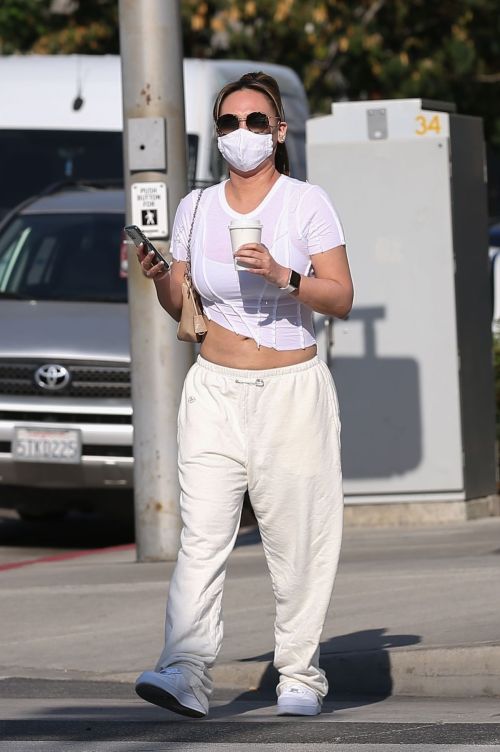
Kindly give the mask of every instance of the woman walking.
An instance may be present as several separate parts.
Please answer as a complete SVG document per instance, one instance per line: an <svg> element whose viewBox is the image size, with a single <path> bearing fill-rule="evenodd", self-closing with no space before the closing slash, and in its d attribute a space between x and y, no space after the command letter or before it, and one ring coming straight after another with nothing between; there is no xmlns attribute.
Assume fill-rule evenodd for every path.
<svg viewBox="0 0 500 752"><path fill-rule="evenodd" d="M182 523L181 545L168 596L165 645L155 670L144 672L136 681L136 692L144 699L184 715L199 717L207 715L212 686L211 671L222 641L221 602L227 560L237 536L243 500L247 486L258 524L276 601L274 664L279 673L278 714L317 715L329 686L319 663L319 643L334 583L341 543L343 502L340 457L340 422L334 382L326 365L318 359L312 316L314 311L344 319L351 309L353 292L342 227L327 194L319 187L288 177L285 117L277 81L262 73L250 73L221 89L213 108L219 148L229 167L229 179L202 192L194 191L181 200L175 218L171 249L174 260L169 273L141 249L139 257L144 273L155 282L160 304L177 321L182 307L181 288L189 245L193 283L202 300L208 328L197 360L188 373L181 398L178 433ZM235 270L228 226L232 220L257 219L262 223L262 242L243 244L235 255L246 271Z"/></svg>

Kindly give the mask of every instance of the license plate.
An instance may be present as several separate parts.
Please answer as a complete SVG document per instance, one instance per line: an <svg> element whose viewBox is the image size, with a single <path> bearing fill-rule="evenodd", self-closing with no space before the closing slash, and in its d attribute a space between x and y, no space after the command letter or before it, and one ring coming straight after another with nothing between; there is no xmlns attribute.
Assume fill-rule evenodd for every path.
<svg viewBox="0 0 500 752"><path fill-rule="evenodd" d="M19 461L60 463L79 464L81 456L81 432L76 429L46 429L15 427L14 432L14 438L12 444L12 452L14 459Z"/></svg>

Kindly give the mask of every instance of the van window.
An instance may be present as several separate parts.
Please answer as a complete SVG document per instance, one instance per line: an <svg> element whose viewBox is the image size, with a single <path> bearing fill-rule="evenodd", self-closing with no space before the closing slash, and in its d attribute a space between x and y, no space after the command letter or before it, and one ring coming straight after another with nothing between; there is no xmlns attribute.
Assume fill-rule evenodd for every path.
<svg viewBox="0 0 500 752"><path fill-rule="evenodd" d="M97 131L0 130L0 163L2 167L2 175L9 177L0 181L0 217L22 201L41 192L43 188L52 183L65 180L123 180L122 133ZM188 134L188 185L194 188L194 184L198 155L198 135Z"/></svg>
<svg viewBox="0 0 500 752"><path fill-rule="evenodd" d="M28 130L20 131L0 130L0 161L3 175L9 179L0 181L0 211L4 213L21 201L38 193L46 186L54 182L66 179L107 179L122 180L123 171L122 158L122 134L117 132L41 131Z"/></svg>
<svg viewBox="0 0 500 752"><path fill-rule="evenodd" d="M120 246L124 217L120 214L94 214L21 215L15 218L0 237L0 297L23 298L41 300L53 300L119 302L127 302L127 282L120 274Z"/></svg>

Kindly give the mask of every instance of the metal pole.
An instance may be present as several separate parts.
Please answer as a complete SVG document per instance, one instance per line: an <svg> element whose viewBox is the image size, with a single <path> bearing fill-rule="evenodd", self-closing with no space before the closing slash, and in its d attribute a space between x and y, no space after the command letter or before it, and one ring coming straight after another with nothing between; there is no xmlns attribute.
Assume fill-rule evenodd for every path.
<svg viewBox="0 0 500 752"><path fill-rule="evenodd" d="M176 205L186 192L186 139L184 113L182 40L179 4L177 0L119 0L120 39L123 91L124 165L127 223L139 224L162 250L167 250ZM180 527L177 461L177 412L183 380L194 356L193 348L176 340L176 324L159 305L153 283L142 275L134 250L129 251L129 309L132 367L132 388L134 439L134 491L137 561L173 560L177 556Z"/></svg>

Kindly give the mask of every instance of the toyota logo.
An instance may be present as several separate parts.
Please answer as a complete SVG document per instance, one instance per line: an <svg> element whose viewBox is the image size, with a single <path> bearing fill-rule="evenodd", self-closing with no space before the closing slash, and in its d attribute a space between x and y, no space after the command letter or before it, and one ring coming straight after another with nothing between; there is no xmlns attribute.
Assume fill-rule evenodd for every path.
<svg viewBox="0 0 500 752"><path fill-rule="evenodd" d="M35 383L40 389L54 391L63 389L70 382L70 372L63 366L55 364L47 364L38 368L34 375L34 379Z"/></svg>

